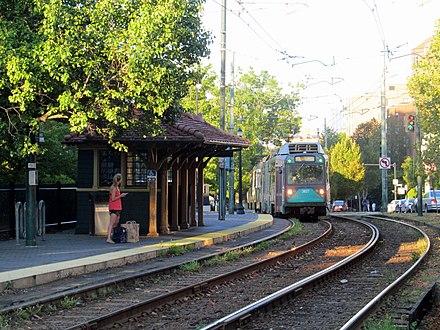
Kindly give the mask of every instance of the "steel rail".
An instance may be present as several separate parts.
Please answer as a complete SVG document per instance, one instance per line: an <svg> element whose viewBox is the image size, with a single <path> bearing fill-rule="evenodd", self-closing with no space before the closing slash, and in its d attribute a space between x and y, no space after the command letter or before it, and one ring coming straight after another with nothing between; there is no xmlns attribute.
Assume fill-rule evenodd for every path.
<svg viewBox="0 0 440 330"><path fill-rule="evenodd" d="M124 318L128 318L144 311L147 309L161 305L173 300L196 293L205 288L211 286L218 284L254 271L263 267L271 265L290 257L314 246L332 233L333 227L331 223L327 221L322 221L328 225L327 231L311 241L286 251L269 259L263 260L236 270L232 272L220 275L212 278L180 289L148 300L139 302L125 308L102 316L68 328L65 330L88 329L96 329L110 325L116 322L120 322Z"/></svg>
<svg viewBox="0 0 440 330"><path fill-rule="evenodd" d="M163 266L156 268L153 270L141 270L134 273L124 274L117 278L112 278L104 280L100 280L99 283L94 283L68 289L46 296L40 297L36 299L21 302L4 308L0 308L0 314L7 314L19 309L24 309L38 305L52 304L61 301L67 297L83 297L95 292L99 292L102 290L106 290L111 287L119 286L144 278L142 277L158 275L171 271L178 268L181 264L177 264L173 266ZM291 224L285 228L268 236L261 238L218 252L211 253L202 257L193 259L201 262L217 256L221 256L229 252L236 250L244 249L248 247L254 246L262 242L274 239L282 235L291 229L296 224L291 220L289 220Z"/></svg>
<svg viewBox="0 0 440 330"><path fill-rule="evenodd" d="M365 226L371 230L371 237L365 246L353 254L333 265L325 269L276 292L218 320L200 329L201 330L224 329L235 329L239 328L253 317L262 311L276 305L281 301L285 301L297 296L306 290L318 284L326 278L331 276L342 269L349 267L353 263L357 261L373 249L379 240L379 229L373 225L362 220L350 218L343 219L357 222Z"/></svg>
<svg viewBox="0 0 440 330"><path fill-rule="evenodd" d="M341 330L356 329L360 328L362 325L375 310L379 307L383 300L393 293L419 266L427 255L431 247L431 243L429 238L427 234L420 229L415 226L396 220L378 217L369 216L366 218L370 218L392 222L407 226L421 233L425 240L427 241L428 245L426 250L414 264L403 274L381 292L359 311L347 322L340 328Z"/></svg>

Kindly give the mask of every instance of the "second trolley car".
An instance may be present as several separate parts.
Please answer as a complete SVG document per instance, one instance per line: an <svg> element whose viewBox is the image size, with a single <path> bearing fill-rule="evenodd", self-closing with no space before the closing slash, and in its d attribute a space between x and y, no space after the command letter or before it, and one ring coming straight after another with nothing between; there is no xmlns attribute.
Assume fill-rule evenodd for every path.
<svg viewBox="0 0 440 330"><path fill-rule="evenodd" d="M320 144L316 142L291 142L285 144L268 156L262 159L253 169L250 189L248 193L248 201L250 206L257 211L279 216L293 216L302 220L315 218L327 214L330 198L329 174L328 158Z"/></svg>

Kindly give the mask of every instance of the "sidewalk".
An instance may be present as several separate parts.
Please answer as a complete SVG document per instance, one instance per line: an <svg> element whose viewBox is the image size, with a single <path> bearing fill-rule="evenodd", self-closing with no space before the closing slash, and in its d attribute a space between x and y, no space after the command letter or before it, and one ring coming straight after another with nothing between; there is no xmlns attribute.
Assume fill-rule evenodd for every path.
<svg viewBox="0 0 440 330"><path fill-rule="evenodd" d="M104 236L75 235L72 230L46 235L44 242L38 237L36 247L25 247L25 240L20 240L20 245L17 245L15 240L5 241L0 241L1 256L0 271L0 292L9 287L20 288L30 287L75 275L83 274L151 259L165 254L171 246L186 246L197 248L218 243L270 227L273 223L272 216L252 213L247 213L243 215L227 214L224 221L218 220L218 214L213 212L204 213L204 220L205 226L195 227L154 238L140 237L140 241L136 243L114 244L107 244Z"/></svg>

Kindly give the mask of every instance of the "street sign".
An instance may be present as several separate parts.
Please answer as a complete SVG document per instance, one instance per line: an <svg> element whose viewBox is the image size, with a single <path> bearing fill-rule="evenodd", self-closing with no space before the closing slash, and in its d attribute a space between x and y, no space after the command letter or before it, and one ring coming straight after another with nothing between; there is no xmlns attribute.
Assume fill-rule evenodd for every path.
<svg viewBox="0 0 440 330"><path fill-rule="evenodd" d="M388 157L381 157L379 160L379 165L380 169L390 169L391 167L391 159Z"/></svg>

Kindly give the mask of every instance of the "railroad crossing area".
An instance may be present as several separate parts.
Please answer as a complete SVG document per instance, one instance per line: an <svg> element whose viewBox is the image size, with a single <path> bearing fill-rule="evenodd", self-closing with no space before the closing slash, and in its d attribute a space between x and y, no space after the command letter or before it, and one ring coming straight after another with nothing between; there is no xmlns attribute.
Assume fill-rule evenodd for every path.
<svg viewBox="0 0 440 330"><path fill-rule="evenodd" d="M205 247L235 239L248 234L266 229L273 225L273 219L270 215L258 214L251 212L244 214L227 214L224 220L218 220L218 214L214 212L208 212L204 214L204 226L194 227L153 238L140 235L139 241L135 243L111 244L106 243L106 237L74 234L73 230L46 234L44 240L38 239L36 246L25 246L25 240L20 240L18 245L16 240L0 241L1 256L0 271L0 292L8 288L27 288L65 278L144 261L165 255L174 247L198 248Z"/></svg>

